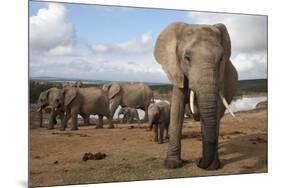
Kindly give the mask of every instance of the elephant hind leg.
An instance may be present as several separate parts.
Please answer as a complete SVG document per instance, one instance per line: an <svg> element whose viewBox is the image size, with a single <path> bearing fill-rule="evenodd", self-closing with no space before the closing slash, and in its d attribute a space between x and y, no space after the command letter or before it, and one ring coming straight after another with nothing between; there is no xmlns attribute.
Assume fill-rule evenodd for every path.
<svg viewBox="0 0 281 188"><path fill-rule="evenodd" d="M154 127L154 142L158 142L158 124L154 124L153 129Z"/></svg>
<svg viewBox="0 0 281 188"><path fill-rule="evenodd" d="M82 113L79 114L82 116L84 123L85 127L86 126L90 125L90 116L86 114Z"/></svg>
<svg viewBox="0 0 281 188"><path fill-rule="evenodd" d="M163 142L163 138L164 128L162 124L160 124L159 129L159 133L158 144L162 144Z"/></svg>
<svg viewBox="0 0 281 188"><path fill-rule="evenodd" d="M169 139L169 130L167 126L165 129L166 134L165 139Z"/></svg>

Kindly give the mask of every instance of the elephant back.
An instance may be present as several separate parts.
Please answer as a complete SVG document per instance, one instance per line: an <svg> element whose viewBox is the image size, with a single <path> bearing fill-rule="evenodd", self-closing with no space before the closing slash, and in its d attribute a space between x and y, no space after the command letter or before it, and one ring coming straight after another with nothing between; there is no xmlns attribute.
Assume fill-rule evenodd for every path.
<svg viewBox="0 0 281 188"><path fill-rule="evenodd" d="M122 87L123 91L122 92L122 104L130 107L139 108L144 108L149 105L151 98L152 100L153 95L152 90L146 85L142 83L136 82L137 83L123 84Z"/></svg>

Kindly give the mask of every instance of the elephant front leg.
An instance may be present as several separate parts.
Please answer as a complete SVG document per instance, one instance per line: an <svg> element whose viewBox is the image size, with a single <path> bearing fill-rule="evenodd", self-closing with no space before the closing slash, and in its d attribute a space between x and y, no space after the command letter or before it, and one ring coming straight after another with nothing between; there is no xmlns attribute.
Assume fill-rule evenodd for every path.
<svg viewBox="0 0 281 188"><path fill-rule="evenodd" d="M42 108L39 112L39 126L40 128L43 127L43 112Z"/></svg>
<svg viewBox="0 0 281 188"><path fill-rule="evenodd" d="M166 159L164 163L165 167L170 169L175 168L181 167L182 166L181 153L181 134L183 121L184 117L185 101L185 94L184 89L177 88L175 85L173 88L172 94L171 111L170 126L169 130L170 136L168 146L168 150Z"/></svg>
<svg viewBox="0 0 281 188"><path fill-rule="evenodd" d="M98 123L96 127L97 129L102 128L103 128L103 116L102 115L98 115Z"/></svg>
<svg viewBox="0 0 281 188"><path fill-rule="evenodd" d="M73 112L72 114L71 112L71 117L72 125L71 130L73 131L78 130L78 117L77 119L78 113Z"/></svg>
<svg viewBox="0 0 281 188"><path fill-rule="evenodd" d="M54 129L55 120L56 116L56 114L54 110L55 109L52 109L49 117L49 122L48 129L50 130Z"/></svg>
<svg viewBox="0 0 281 188"><path fill-rule="evenodd" d="M148 120L148 106L145 110L145 114L143 120L143 122L147 122Z"/></svg>
<svg viewBox="0 0 281 188"><path fill-rule="evenodd" d="M107 128L114 128L114 126L112 120L110 116L107 116L108 121L109 123L109 127Z"/></svg>

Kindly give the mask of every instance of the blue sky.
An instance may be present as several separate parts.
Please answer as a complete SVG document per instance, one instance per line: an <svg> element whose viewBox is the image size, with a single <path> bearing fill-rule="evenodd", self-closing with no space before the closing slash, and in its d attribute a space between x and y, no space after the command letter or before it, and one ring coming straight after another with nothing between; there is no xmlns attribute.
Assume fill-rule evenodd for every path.
<svg viewBox="0 0 281 188"><path fill-rule="evenodd" d="M232 41L232 61L237 68L241 79L265 78L267 65L266 42L267 27L266 17L262 16L255 16L226 14L206 13L171 10L118 7L76 4L35 2L30 1L30 77L38 76L71 77L86 79L96 79L124 81L169 82L160 65L155 62L153 55L153 47L158 34L170 23L174 21L182 21L188 23L203 23L214 24L220 22L224 23L228 28Z"/></svg>

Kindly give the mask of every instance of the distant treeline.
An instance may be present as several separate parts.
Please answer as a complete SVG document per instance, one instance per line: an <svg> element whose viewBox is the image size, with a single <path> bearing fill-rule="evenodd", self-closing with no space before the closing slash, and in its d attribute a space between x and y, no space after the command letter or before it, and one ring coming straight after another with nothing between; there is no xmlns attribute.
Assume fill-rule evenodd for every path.
<svg viewBox="0 0 281 188"><path fill-rule="evenodd" d="M238 85L238 87L236 95L240 95L250 93L267 93L268 89L267 79L255 79L251 80L239 80Z"/></svg>
<svg viewBox="0 0 281 188"><path fill-rule="evenodd" d="M244 94L255 93L266 93L267 91L267 79L257 79L253 80L240 80L238 83L238 88L235 96L239 96ZM52 87L61 87L61 84L57 82L54 82L30 81L29 93L30 99L30 103L36 103L39 96L41 92L46 90ZM155 92L159 94L166 94L172 90L172 85L168 84L160 84L158 85L150 85L150 88ZM102 84L86 84L82 87L91 87L93 86L102 88Z"/></svg>

